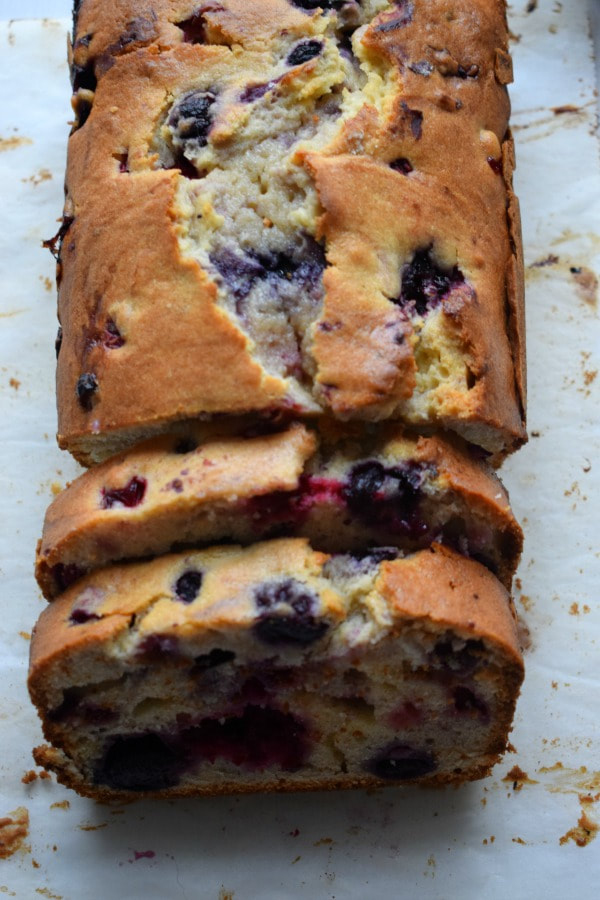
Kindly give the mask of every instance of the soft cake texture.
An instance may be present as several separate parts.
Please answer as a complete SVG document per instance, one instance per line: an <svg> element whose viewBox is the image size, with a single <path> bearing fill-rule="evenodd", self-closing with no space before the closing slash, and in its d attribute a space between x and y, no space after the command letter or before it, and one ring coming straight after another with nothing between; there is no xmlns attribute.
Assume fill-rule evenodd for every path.
<svg viewBox="0 0 600 900"><path fill-rule="evenodd" d="M230 0L202 5L168 2L106 4L85 0L80 5L73 46L75 128L70 140L65 218L60 234L60 343L58 389L60 443L85 463L96 461L183 418L281 410L304 416L331 415L341 420L400 420L417 426L450 428L499 457L525 440L520 236L517 205L511 190L513 159L505 84L511 80L503 2L334 2L321 8L285 0Z"/></svg>
<svg viewBox="0 0 600 900"><path fill-rule="evenodd" d="M30 689L51 744L35 750L36 762L56 772L59 780L92 797L108 799L159 793L166 796L236 791L309 789L414 782L435 785L460 782L485 775L504 750L522 675L513 611L507 593L484 567L437 546L397 560L389 552L362 556L317 554L301 539L267 542L245 549L226 547L164 557L153 562L104 569L71 588L43 612L33 637Z"/></svg>

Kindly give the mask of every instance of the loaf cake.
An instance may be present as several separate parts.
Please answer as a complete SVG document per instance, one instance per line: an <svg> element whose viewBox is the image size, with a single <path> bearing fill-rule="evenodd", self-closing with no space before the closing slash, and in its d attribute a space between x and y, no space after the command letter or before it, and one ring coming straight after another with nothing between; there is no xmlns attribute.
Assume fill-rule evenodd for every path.
<svg viewBox="0 0 600 900"><path fill-rule="evenodd" d="M277 411L298 417L330 415L343 420L400 420L422 429L449 428L499 458L525 440L519 222L511 184L513 158L506 84L512 76L502 0L307 2L287 0L223 0L217 3L82 0L79 6L73 46L74 130L70 139L64 220L55 247L60 260L58 394L60 444L87 465L185 419Z"/></svg>
<svg viewBox="0 0 600 900"><path fill-rule="evenodd" d="M507 494L493 470L458 442L442 437L415 437L395 426L334 441L297 423L272 433L255 435L251 428L231 435L231 428L198 425L178 434L155 438L85 472L54 500L47 512L35 570L42 592L51 599L84 574L118 560L159 556L177 547L205 545L226 540L248 543L275 535L296 534L308 537L313 547L328 552L356 551L375 546L394 546L411 551L440 541L487 565L510 588L522 547L522 532L511 511Z"/></svg>
<svg viewBox="0 0 600 900"><path fill-rule="evenodd" d="M32 640L30 688L50 744L35 749L35 760L79 792L103 800L158 794L168 796L208 793L352 787L405 782L439 785L484 776L504 750L523 671L509 595L483 566L438 546L397 559L390 551L363 556L318 554L302 539L282 539L242 549L230 546L166 556L152 562L110 567L86 577L45 609Z"/></svg>
<svg viewBox="0 0 600 900"><path fill-rule="evenodd" d="M251 791L377 786L388 783L455 784L486 775L505 749L524 670L509 591L522 548L522 533L494 467L526 440L522 256L507 89L512 77L503 0L78 0L70 53L74 118L69 144L64 215L57 236L46 243L56 255L60 325L56 343L59 444L88 468L48 508L35 573L49 604L34 629L28 685L49 743L34 750L35 760L83 795L102 800Z"/></svg>

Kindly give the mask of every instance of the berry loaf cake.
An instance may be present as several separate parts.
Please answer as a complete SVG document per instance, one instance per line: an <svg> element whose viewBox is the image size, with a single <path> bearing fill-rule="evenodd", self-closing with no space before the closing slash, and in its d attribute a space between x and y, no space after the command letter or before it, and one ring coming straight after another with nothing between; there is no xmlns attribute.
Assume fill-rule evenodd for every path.
<svg viewBox="0 0 600 900"><path fill-rule="evenodd" d="M80 0L71 55L76 119L69 147L64 220L53 246L59 260L58 408L60 444L85 464L97 462L184 419L281 411L289 415L366 421L397 420L422 429L450 429L499 458L525 441L520 227L512 185L513 158L506 84L512 79L503 0L322 0L224 0L201 4L179 0Z"/></svg>
<svg viewBox="0 0 600 900"><path fill-rule="evenodd" d="M271 536L305 535L316 549L328 552L356 551L379 545L415 550L440 541L485 564L510 588L522 547L522 533L510 509L507 495L494 471L458 441L440 437L415 437L394 426L354 434L318 435L298 422L271 433L255 435L251 427L232 434L232 426L190 425L178 435L160 436L86 471L53 501L48 510L38 552L36 574L45 595L51 599L87 572L120 560L161 555L179 547L231 540L248 544Z"/></svg>
<svg viewBox="0 0 600 900"><path fill-rule="evenodd" d="M484 567L437 545L402 558L389 551L362 555L318 553L301 539L281 539L242 549L229 546L162 557L153 561L105 568L73 586L43 612L33 635L29 685L51 745L36 748L35 759L80 793L100 799L123 799L147 794L171 796L229 792L354 787L406 782L433 785L457 783L485 775L505 748L523 670L508 593Z"/></svg>

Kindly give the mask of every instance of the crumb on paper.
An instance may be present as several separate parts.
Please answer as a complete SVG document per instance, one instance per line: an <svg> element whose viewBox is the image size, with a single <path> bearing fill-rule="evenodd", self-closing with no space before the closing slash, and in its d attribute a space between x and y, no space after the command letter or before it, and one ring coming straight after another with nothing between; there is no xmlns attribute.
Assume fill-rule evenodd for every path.
<svg viewBox="0 0 600 900"><path fill-rule="evenodd" d="M526 13L531 13L535 11L537 9L538 5L538 0L529 0L526 7Z"/></svg>
<svg viewBox="0 0 600 900"><path fill-rule="evenodd" d="M46 291L51 292L53 289L53 283L51 279L47 276L39 275L39 279L43 284Z"/></svg>
<svg viewBox="0 0 600 900"><path fill-rule="evenodd" d="M78 829L86 832L90 832L98 830L107 827L107 823L102 823L95 825L79 825Z"/></svg>
<svg viewBox="0 0 600 900"><path fill-rule="evenodd" d="M62 895L55 894L47 888L37 888L35 892L45 897L49 900L63 900Z"/></svg>
<svg viewBox="0 0 600 900"><path fill-rule="evenodd" d="M512 783L513 791L517 792L523 789L524 784L538 784L539 782L533 779L530 779L527 773L522 770L517 764L503 777L502 781Z"/></svg>
<svg viewBox="0 0 600 900"><path fill-rule="evenodd" d="M545 257L541 259L537 260L530 264L528 268L542 268L555 265L559 263L559 258L557 255L550 253Z"/></svg>
<svg viewBox="0 0 600 900"><path fill-rule="evenodd" d="M27 641L31 641L31 633L24 631L19 631L18 633L20 637Z"/></svg>
<svg viewBox="0 0 600 900"><path fill-rule="evenodd" d="M22 848L25 840L29 833L29 815L28 810L24 807L19 807L6 816L0 818L0 858L6 859Z"/></svg>
<svg viewBox="0 0 600 900"><path fill-rule="evenodd" d="M233 900L234 896L234 891L227 891L222 886L219 895L219 900Z"/></svg>
<svg viewBox="0 0 600 900"><path fill-rule="evenodd" d="M47 169L41 169L37 172L27 178L21 178L22 183L31 183L35 187L44 182L52 179L52 173Z"/></svg>
<svg viewBox="0 0 600 900"><path fill-rule="evenodd" d="M62 801L55 802L51 804L50 809L60 809L67 810L70 808L70 804L69 800L64 800Z"/></svg>
<svg viewBox="0 0 600 900"><path fill-rule="evenodd" d="M13 377L11 377L9 381L9 385L16 390L18 390L21 385L21 382L17 379Z"/></svg>
<svg viewBox="0 0 600 900"><path fill-rule="evenodd" d="M567 104L554 107L550 107L551 111L556 115L572 114L574 113L576 114L582 112L581 108L572 104Z"/></svg>
<svg viewBox="0 0 600 900"><path fill-rule="evenodd" d="M53 495L56 496L62 491L62 485L58 482L52 482L50 486L50 489Z"/></svg>
<svg viewBox="0 0 600 900"><path fill-rule="evenodd" d="M22 783L27 785L37 780L38 776L37 772L32 769L24 773L21 779Z"/></svg>
<svg viewBox="0 0 600 900"><path fill-rule="evenodd" d="M4 152L16 149L21 146L34 144L33 143L32 139L22 136L13 136L6 138L0 137L0 152Z"/></svg>
<svg viewBox="0 0 600 900"><path fill-rule="evenodd" d="M585 847L597 836L600 826L588 816L583 809L577 825L565 833L559 840L560 845L563 845L572 839L578 847Z"/></svg>
<svg viewBox="0 0 600 900"><path fill-rule="evenodd" d="M321 839L315 842L314 842L313 846L316 847L326 845L330 845L334 843L333 839L331 838L321 838Z"/></svg>

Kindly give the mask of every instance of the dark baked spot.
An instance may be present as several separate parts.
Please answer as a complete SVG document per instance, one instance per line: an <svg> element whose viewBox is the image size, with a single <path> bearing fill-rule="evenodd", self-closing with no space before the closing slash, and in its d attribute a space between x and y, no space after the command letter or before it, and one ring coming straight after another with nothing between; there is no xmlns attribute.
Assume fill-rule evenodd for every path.
<svg viewBox="0 0 600 900"><path fill-rule="evenodd" d="M193 452L199 447L198 442L192 437L185 437L178 440L174 448L173 452L181 455Z"/></svg>
<svg viewBox="0 0 600 900"><path fill-rule="evenodd" d="M429 751L414 748L407 744L393 744L385 748L368 762L366 766L367 770L377 777L387 780L404 780L416 778L432 773L437 767L433 754Z"/></svg>
<svg viewBox="0 0 600 900"><path fill-rule="evenodd" d="M101 494L101 509L110 509L116 506L121 506L127 508L134 508L141 504L145 495L147 484L146 478L134 476L124 488L109 489L103 488Z"/></svg>
<svg viewBox="0 0 600 900"><path fill-rule="evenodd" d="M422 136L422 130L423 114L421 110L411 109L403 100L401 103L401 107L408 120L411 132L415 140L419 140Z"/></svg>
<svg viewBox="0 0 600 900"><path fill-rule="evenodd" d="M308 645L321 638L328 629L328 625L325 621L317 619L314 614L318 606L318 598L306 586L295 579L290 578L277 582L265 583L255 590L255 601L260 614L259 618L253 629L254 633L264 642L270 644L283 644Z"/></svg>
<svg viewBox="0 0 600 900"><path fill-rule="evenodd" d="M401 157L389 163L390 168L403 174L406 175L410 174L413 170L413 167L409 160L405 157Z"/></svg>
<svg viewBox="0 0 600 900"><path fill-rule="evenodd" d="M194 91L175 102L169 115L168 124L173 130L174 136L183 142L193 141L196 146L203 147L208 143L208 136L212 123L212 107L216 99L214 93L199 91Z"/></svg>
<svg viewBox="0 0 600 900"><path fill-rule="evenodd" d="M84 373L79 378L77 382L76 389L77 396L81 407L86 411L91 411L94 399L99 386L96 375L92 373Z"/></svg>
<svg viewBox="0 0 600 900"><path fill-rule="evenodd" d="M195 658L195 664L193 669L193 673L197 673L220 666L226 663L234 661L236 655L233 651L229 651L218 648L214 648L209 653L200 655Z"/></svg>
<svg viewBox="0 0 600 900"><path fill-rule="evenodd" d="M74 564L68 564L58 563L52 567L51 572L55 585L59 592L64 591L76 581L84 574L84 570Z"/></svg>
<svg viewBox="0 0 600 900"><path fill-rule="evenodd" d="M60 351L62 345L63 335L62 327L58 326L57 334L55 341L55 346L56 358L58 359Z"/></svg>
<svg viewBox="0 0 600 900"><path fill-rule="evenodd" d="M454 708L459 713L469 714L485 720L489 720L489 709L484 700L480 697L470 688L464 685L460 685L454 688L453 693Z"/></svg>
<svg viewBox="0 0 600 900"><path fill-rule="evenodd" d="M113 44L108 47L106 53L107 56L119 56L137 49L137 47L149 44L157 37L156 18L156 14L149 18L141 16L128 22L124 31Z"/></svg>
<svg viewBox="0 0 600 900"><path fill-rule="evenodd" d="M183 603L189 604L195 600L199 594L201 589L203 578L203 573L198 570L190 569L182 574L177 580L174 587L174 592L177 600Z"/></svg>
<svg viewBox="0 0 600 900"><path fill-rule="evenodd" d="M290 66L298 66L314 58L320 54L323 48L322 42L314 40L308 40L300 43L291 51L285 62Z"/></svg>
<svg viewBox="0 0 600 900"><path fill-rule="evenodd" d="M43 241L42 246L50 251L58 263L60 261L60 255L63 242L68 231L75 220L74 217L65 215L64 214L60 227L55 235L51 238Z"/></svg>
<svg viewBox="0 0 600 900"><path fill-rule="evenodd" d="M106 349L117 349L121 347L126 343L114 321L109 318L106 322L102 337L102 343Z"/></svg>
<svg viewBox="0 0 600 900"><path fill-rule="evenodd" d="M401 283L401 293L399 298L393 302L401 306L409 315L415 313L421 316L425 316L439 305L441 301L451 290L460 285L464 284L464 276L457 266L450 269L444 269L435 262L432 256L431 248L416 251L412 261L402 268Z"/></svg>
<svg viewBox="0 0 600 900"><path fill-rule="evenodd" d="M93 778L95 783L105 785L116 790L147 791L160 790L175 786L179 780L181 760L173 749L158 734L151 734L115 738L109 745L102 760L95 768Z"/></svg>

